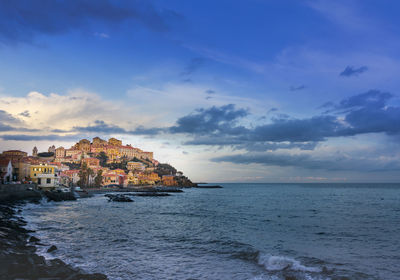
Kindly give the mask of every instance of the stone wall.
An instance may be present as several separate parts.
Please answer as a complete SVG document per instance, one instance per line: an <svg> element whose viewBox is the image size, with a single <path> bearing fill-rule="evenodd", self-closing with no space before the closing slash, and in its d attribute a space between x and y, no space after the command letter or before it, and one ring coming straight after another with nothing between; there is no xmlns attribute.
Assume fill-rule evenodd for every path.
<svg viewBox="0 0 400 280"><path fill-rule="evenodd" d="M29 199L41 199L41 195L37 188L35 184L0 184L0 203L3 202L10 202L18 200Z"/></svg>

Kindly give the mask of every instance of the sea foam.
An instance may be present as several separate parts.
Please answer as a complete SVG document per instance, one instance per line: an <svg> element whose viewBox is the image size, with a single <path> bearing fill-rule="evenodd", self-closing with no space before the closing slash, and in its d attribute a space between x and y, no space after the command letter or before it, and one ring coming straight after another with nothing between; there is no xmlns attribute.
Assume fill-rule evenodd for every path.
<svg viewBox="0 0 400 280"><path fill-rule="evenodd" d="M258 257L258 264L263 266L267 271L278 271L289 270L294 271L313 272L317 273L322 272L322 269L317 267L313 267L302 265L299 261L289 257L281 256L275 256L264 254L259 254Z"/></svg>

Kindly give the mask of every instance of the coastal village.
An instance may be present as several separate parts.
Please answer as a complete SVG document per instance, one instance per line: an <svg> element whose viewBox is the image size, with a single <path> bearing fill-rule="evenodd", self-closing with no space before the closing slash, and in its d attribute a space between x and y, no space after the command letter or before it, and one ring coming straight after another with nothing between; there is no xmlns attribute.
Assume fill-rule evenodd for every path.
<svg viewBox="0 0 400 280"><path fill-rule="evenodd" d="M125 188L139 186L152 186L156 185L171 186L191 186L192 182L180 172L170 165L161 163L153 158L153 152L144 151L128 144L123 145L122 141L115 138L108 139L107 141L95 136L91 141L83 138L70 148L51 146L44 152L38 152L37 146L33 148L31 157L26 151L14 150L3 151L0 155L0 179L3 184L20 184L33 183L43 190L53 190L75 186L82 188Z"/></svg>

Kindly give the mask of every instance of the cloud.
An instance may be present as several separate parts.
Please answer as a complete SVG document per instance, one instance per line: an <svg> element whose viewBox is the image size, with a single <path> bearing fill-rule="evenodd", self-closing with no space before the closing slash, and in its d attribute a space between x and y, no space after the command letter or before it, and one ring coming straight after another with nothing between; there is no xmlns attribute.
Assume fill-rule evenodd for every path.
<svg viewBox="0 0 400 280"><path fill-rule="evenodd" d="M30 114L28 110L26 110L22 112L18 115L22 115L21 116L29 118L30 116Z"/></svg>
<svg viewBox="0 0 400 280"><path fill-rule="evenodd" d="M375 90L364 93L352 96L337 103L326 104L324 108L332 108L323 114L301 119L283 115L271 118L270 123L244 126L240 123L246 123L245 118L251 116L247 110L237 108L233 104L205 109L199 109L193 113L178 119L175 126L170 127L169 132L173 134L178 133L185 134L193 138L183 143L189 145L231 146L237 149L245 149L249 151L254 151L298 148L302 150L310 150L315 148L317 142L325 141L330 138L352 136L370 133L384 133L388 135L400 135L400 107L388 106L389 102L395 95Z"/></svg>
<svg viewBox="0 0 400 280"><path fill-rule="evenodd" d="M73 127L73 129L81 132L88 133L97 133L116 134L127 134L126 130L122 128L115 125L110 125L101 120L95 120L94 125L84 126L86 127L79 126Z"/></svg>
<svg viewBox="0 0 400 280"><path fill-rule="evenodd" d="M159 32L164 32L169 30L168 21L174 19L181 18L177 13L170 10L158 10L149 1L130 1L124 0L120 1L98 0L94 2L82 0L62 0L58 1L46 0L30 1L17 0L13 1L2 1L0 13L0 42L4 44L14 44L22 42L28 43L32 43L37 36L41 34L52 35L63 34L73 30L89 29L97 23L103 25L120 24L125 21L132 20L138 22L152 30Z"/></svg>
<svg viewBox="0 0 400 280"><path fill-rule="evenodd" d="M267 113L267 114L278 111L278 108L272 108L268 110Z"/></svg>
<svg viewBox="0 0 400 280"><path fill-rule="evenodd" d="M7 141L46 141L44 140L51 141L76 141L77 139L81 139L85 136L73 134L75 135L68 135L64 136L55 134L43 135L38 135L18 134L6 134L4 135L0 135L0 139Z"/></svg>
<svg viewBox="0 0 400 280"><path fill-rule="evenodd" d="M14 117L13 115L4 110L0 110L0 132L11 131L17 131L30 132L37 131L36 129L28 128L27 128L25 123L19 119Z"/></svg>
<svg viewBox="0 0 400 280"><path fill-rule="evenodd" d="M356 68L352 66L347 66L340 74L340 76L345 77L358 76L358 75L363 73L367 71L368 69L368 67L366 66L362 66L358 68Z"/></svg>
<svg viewBox="0 0 400 280"><path fill-rule="evenodd" d="M108 124L101 120L96 120L93 125L86 126L84 127L80 126L74 127L72 131L75 131L83 133L89 133L100 134L98 133L109 135L121 134L138 135L156 135L166 130L162 128L144 128L143 126L139 126L133 130L128 130L115 125Z"/></svg>
<svg viewBox="0 0 400 280"><path fill-rule="evenodd" d="M103 39L107 39L110 38L109 34L101 32L98 32L94 33L95 36Z"/></svg>
<svg viewBox="0 0 400 280"><path fill-rule="evenodd" d="M214 106L206 109L198 109L192 114L182 117L177 120L176 125L170 128L170 133L179 133L202 134L204 133L209 134L220 133L237 134L241 132L243 128L241 127L235 126L237 120L248 115L248 111L244 109L236 109L232 103L224 106L218 107Z"/></svg>
<svg viewBox="0 0 400 280"><path fill-rule="evenodd" d="M181 76L188 76L192 74L196 71L202 66L204 65L206 59L199 57L195 58L192 58L188 64L185 67L181 74Z"/></svg>
<svg viewBox="0 0 400 280"><path fill-rule="evenodd" d="M368 171L372 172L387 171L400 171L400 161L395 158L391 158L384 160L378 160L370 158L360 157L354 157L348 158L341 156L332 156L328 158L317 158L307 154L299 154L277 153L267 152L265 153L249 153L232 155L217 157L214 158L210 161L217 162L229 162L239 164L254 164L252 163L261 164L267 166L292 167L315 170L316 169L332 171Z"/></svg>
<svg viewBox="0 0 400 280"><path fill-rule="evenodd" d="M0 110L0 121L3 122L17 124L15 123L20 123L20 120L19 120L11 115L11 114L4 110Z"/></svg>
<svg viewBox="0 0 400 280"><path fill-rule="evenodd" d="M290 86L290 91L298 91L306 89L306 86L304 85L300 85L298 86Z"/></svg>

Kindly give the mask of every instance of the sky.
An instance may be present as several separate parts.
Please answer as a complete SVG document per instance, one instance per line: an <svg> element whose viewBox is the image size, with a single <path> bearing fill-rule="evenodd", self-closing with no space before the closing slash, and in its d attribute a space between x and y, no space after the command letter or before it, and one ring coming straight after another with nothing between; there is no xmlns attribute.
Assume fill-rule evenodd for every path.
<svg viewBox="0 0 400 280"><path fill-rule="evenodd" d="M12 1L0 0L0 150L20 149L30 153L35 145L43 152L51 145L69 147L80 139L98 136L106 139L115 137L142 149L153 152L157 160L171 164L195 181L226 182L400 182L400 53L399 16L400 1L346 0L273 1L265 0L177 0L115 1L63 0Z"/></svg>

